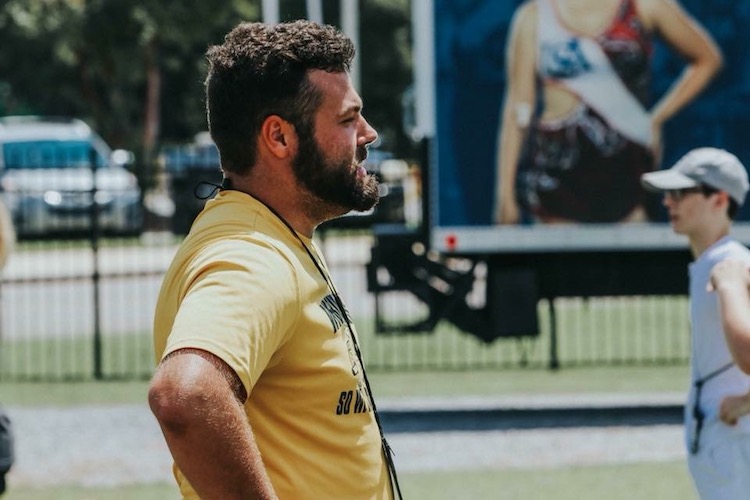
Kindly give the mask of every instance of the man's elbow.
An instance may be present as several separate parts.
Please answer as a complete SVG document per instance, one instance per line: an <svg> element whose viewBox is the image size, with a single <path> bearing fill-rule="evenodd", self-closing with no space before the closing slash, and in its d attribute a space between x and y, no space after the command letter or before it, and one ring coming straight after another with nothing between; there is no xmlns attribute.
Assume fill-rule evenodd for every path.
<svg viewBox="0 0 750 500"><path fill-rule="evenodd" d="M750 338L745 336L739 337L730 335L728 338L728 342L734 363L743 373L750 375Z"/></svg>
<svg viewBox="0 0 750 500"><path fill-rule="evenodd" d="M152 382L149 388L148 397L149 407L159 423L164 430L168 430L174 433L179 433L185 430L189 425L192 411L189 404L190 398L189 394L184 394L182 390L169 382L156 377Z"/></svg>

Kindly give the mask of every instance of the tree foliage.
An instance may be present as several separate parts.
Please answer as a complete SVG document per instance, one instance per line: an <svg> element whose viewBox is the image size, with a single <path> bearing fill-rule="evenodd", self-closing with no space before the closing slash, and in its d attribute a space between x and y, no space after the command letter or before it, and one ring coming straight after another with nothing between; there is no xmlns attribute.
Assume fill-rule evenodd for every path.
<svg viewBox="0 0 750 500"><path fill-rule="evenodd" d="M112 145L133 150L148 157L159 144L189 141L195 133L205 129L203 82L206 68L204 54L208 45L221 42L225 33L240 21L261 19L260 0L233 0L225 2L208 2L202 0L17 0L0 0L0 30L4 42L0 46L0 114L35 114L77 116L91 122ZM411 80L409 56L409 21L407 0L361 0L360 44L362 92L366 105L366 116L381 133L391 150L408 150L409 144L401 129L400 96ZM281 2L283 20L304 17L304 2L285 0ZM339 0L328 0L324 2L325 21L339 26Z"/></svg>

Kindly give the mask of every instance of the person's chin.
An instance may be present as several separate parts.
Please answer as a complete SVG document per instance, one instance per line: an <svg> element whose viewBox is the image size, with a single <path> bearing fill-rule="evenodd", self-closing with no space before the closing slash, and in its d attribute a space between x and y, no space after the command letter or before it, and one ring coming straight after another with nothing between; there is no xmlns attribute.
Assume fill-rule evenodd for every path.
<svg viewBox="0 0 750 500"><path fill-rule="evenodd" d="M377 203L380 199L365 199L363 198L355 204L357 206L352 206L351 209L360 212L365 212L373 208Z"/></svg>
<svg viewBox="0 0 750 500"><path fill-rule="evenodd" d="M671 223L672 231L676 234L681 235L685 235L686 233L685 229L676 221L672 221Z"/></svg>

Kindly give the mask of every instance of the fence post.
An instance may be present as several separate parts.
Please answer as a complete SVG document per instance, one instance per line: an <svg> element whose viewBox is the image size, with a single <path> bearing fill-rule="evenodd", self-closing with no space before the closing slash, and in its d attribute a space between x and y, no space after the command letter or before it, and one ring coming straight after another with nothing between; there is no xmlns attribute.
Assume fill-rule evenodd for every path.
<svg viewBox="0 0 750 500"><path fill-rule="evenodd" d="M91 146L89 157L92 179L90 211L90 241L93 261L92 272L94 329L93 336L93 353L94 379L99 380L103 379L102 366L102 346L100 316L100 278L98 252L99 242L99 206L97 200L97 161L98 155L96 149Z"/></svg>
<svg viewBox="0 0 750 500"><path fill-rule="evenodd" d="M556 370L560 368L558 352L556 312L554 304L554 297L548 297L550 332L550 351L549 370Z"/></svg>

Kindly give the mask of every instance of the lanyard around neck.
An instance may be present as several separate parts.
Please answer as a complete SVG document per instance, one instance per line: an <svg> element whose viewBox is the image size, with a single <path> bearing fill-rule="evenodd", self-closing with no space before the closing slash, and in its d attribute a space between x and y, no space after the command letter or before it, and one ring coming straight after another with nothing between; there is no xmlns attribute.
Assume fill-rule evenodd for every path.
<svg viewBox="0 0 750 500"><path fill-rule="evenodd" d="M317 269L334 299L344 318L357 358L362 370L362 376L367 393L367 397L371 406L377 427L380 435L382 448L391 480L391 489L397 493L399 499L403 499L393 459L393 451L386 439L378 413L360 349L349 314L328 273L321 262L317 259L312 251L293 227L275 210L271 207L258 200L262 204L277 218L282 222L301 245Z"/></svg>

